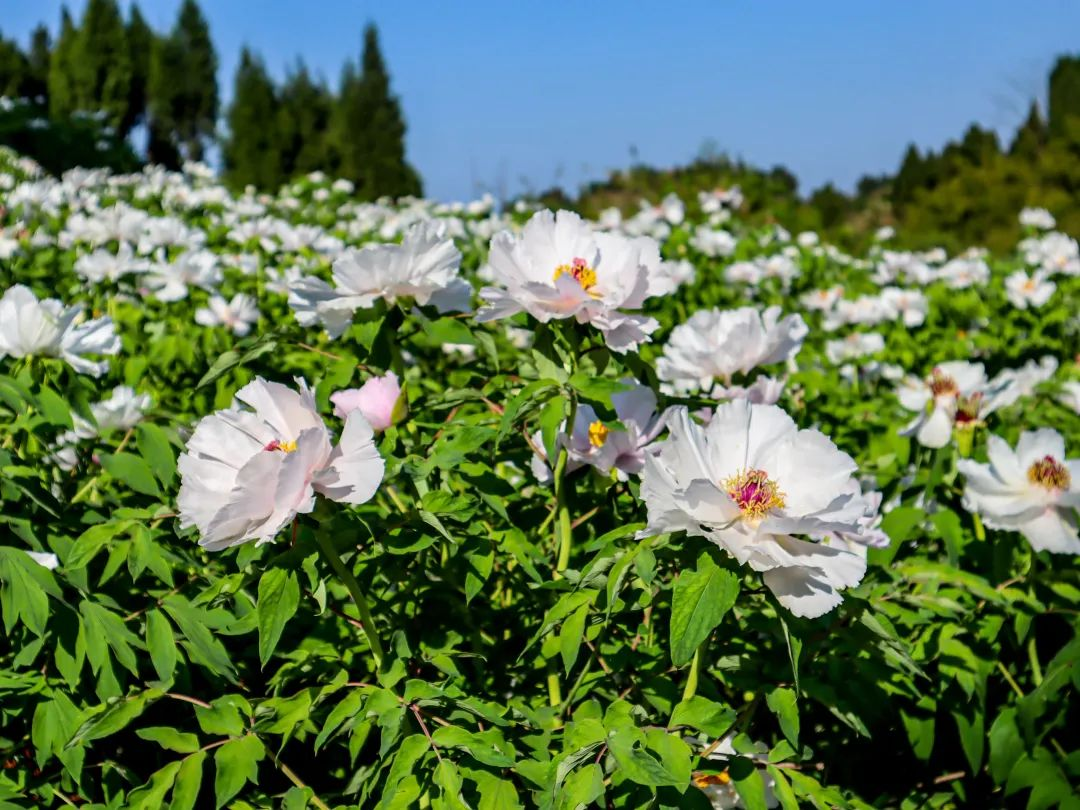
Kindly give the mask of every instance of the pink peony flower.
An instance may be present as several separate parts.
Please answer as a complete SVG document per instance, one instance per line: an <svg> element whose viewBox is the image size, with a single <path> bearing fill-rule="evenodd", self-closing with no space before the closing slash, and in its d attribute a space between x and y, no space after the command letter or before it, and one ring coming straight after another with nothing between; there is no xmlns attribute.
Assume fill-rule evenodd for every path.
<svg viewBox="0 0 1080 810"><path fill-rule="evenodd" d="M331 395L330 400L335 405L335 415L343 419L351 412L358 410L378 433L383 431L404 417L406 405L397 376L392 372L388 372L385 376L368 379L359 389L346 389Z"/></svg>

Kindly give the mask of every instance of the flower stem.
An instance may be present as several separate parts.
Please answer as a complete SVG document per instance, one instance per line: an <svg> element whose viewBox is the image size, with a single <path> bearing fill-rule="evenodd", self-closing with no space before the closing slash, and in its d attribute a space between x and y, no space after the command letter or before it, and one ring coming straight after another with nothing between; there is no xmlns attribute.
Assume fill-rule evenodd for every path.
<svg viewBox="0 0 1080 810"><path fill-rule="evenodd" d="M558 553L556 569L557 576L569 566L570 556L572 545L572 530L564 483L565 471L568 459L568 453L565 447L560 450L554 473L554 488L556 500L556 509L557 515L555 527L555 537Z"/></svg>
<svg viewBox="0 0 1080 810"><path fill-rule="evenodd" d="M359 584L349 568L344 564L333 544L323 533L317 532L316 539L319 550L349 591L358 611L360 621L366 635L377 670L381 669L384 653L376 631L373 617Z"/></svg>

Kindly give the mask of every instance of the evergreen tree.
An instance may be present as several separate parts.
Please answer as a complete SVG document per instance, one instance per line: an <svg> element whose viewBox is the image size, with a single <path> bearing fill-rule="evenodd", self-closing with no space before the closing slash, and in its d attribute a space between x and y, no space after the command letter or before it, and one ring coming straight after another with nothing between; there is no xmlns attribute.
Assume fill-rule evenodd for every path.
<svg viewBox="0 0 1080 810"><path fill-rule="evenodd" d="M361 73L358 77L350 64L344 73L334 123L334 143L340 159L339 173L356 183L357 194L367 200L386 195L395 197L421 193L420 180L414 169L406 162L404 137L406 128L398 100L390 91L390 80L379 48L377 31L372 24L365 29Z"/></svg>
<svg viewBox="0 0 1080 810"><path fill-rule="evenodd" d="M334 101L333 96L323 83L314 81L301 62L295 71L287 76L280 93L279 134L283 177L287 179L317 170L328 170L330 158L327 133Z"/></svg>
<svg viewBox="0 0 1080 810"><path fill-rule="evenodd" d="M1041 116L1037 102L1032 102L1027 119L1018 130L1009 150L1010 155L1030 160L1034 159L1046 141L1046 125Z"/></svg>
<svg viewBox="0 0 1080 810"><path fill-rule="evenodd" d="M32 33L30 49L27 58L27 69L22 88L22 96L33 99L47 97L48 74L51 57L51 39L47 27L39 24Z"/></svg>
<svg viewBox="0 0 1080 810"><path fill-rule="evenodd" d="M72 51L75 109L91 112L102 111L108 124L119 129L128 116L129 92L132 75L132 67L127 45L126 30L116 0L89 0L85 9Z"/></svg>
<svg viewBox="0 0 1080 810"><path fill-rule="evenodd" d="M917 191L925 186L926 178L926 165L923 158L915 144L909 144L893 183L891 197L893 205L899 210L912 201Z"/></svg>
<svg viewBox="0 0 1080 810"><path fill-rule="evenodd" d="M283 181L280 147L275 124L279 114L278 102L273 84L261 60L244 47L235 78L233 100L228 112L229 137L223 150L226 178L233 185L240 188L249 185L265 190L277 189Z"/></svg>
<svg viewBox="0 0 1080 810"><path fill-rule="evenodd" d="M1050 75L1048 101L1048 130L1051 138L1062 137L1069 133L1068 120L1073 117L1080 117L1080 57L1061 56L1057 61Z"/></svg>
<svg viewBox="0 0 1080 810"><path fill-rule="evenodd" d="M47 85L50 116L60 118L71 114L77 108L74 72L74 58L78 36L78 32L67 8L62 6L60 32L50 60Z"/></svg>
<svg viewBox="0 0 1080 810"><path fill-rule="evenodd" d="M137 6L132 5L126 31L127 48L131 65L131 81L129 87L128 115L122 123L121 133L126 134L137 124L146 118L147 110L147 95L150 67L154 47L155 35L142 16Z"/></svg>
<svg viewBox="0 0 1080 810"><path fill-rule="evenodd" d="M18 97L22 95L21 89L25 81L28 66L24 55L16 42L0 36L0 95L7 97Z"/></svg>
<svg viewBox="0 0 1080 810"><path fill-rule="evenodd" d="M207 24L194 0L184 0L172 32L153 47L148 82L148 104L150 123L155 134L152 138L163 147L167 137L177 146L182 146L188 159L202 160L205 139L214 135L219 105L216 75L217 57L210 38Z"/></svg>

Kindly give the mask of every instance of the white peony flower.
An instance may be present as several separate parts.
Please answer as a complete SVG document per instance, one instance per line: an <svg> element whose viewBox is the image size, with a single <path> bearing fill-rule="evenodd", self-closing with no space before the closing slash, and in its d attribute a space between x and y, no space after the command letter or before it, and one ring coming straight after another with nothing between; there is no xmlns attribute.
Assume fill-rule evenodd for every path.
<svg viewBox="0 0 1080 810"><path fill-rule="evenodd" d="M951 361L937 365L927 379L906 376L898 391L898 397L905 408L919 414L901 431L901 435L914 435L919 443L926 447L941 448L949 442L953 428L975 428L990 413L1016 400L1010 398L1013 382L1007 379L988 382L983 365L959 361Z"/></svg>
<svg viewBox="0 0 1080 810"><path fill-rule="evenodd" d="M619 480L626 480L630 474L641 474L646 453L664 427L667 413L656 414L657 397L651 389L630 378L619 381L628 389L611 394L612 405L623 430L609 428L600 420L592 407L586 404L579 405L576 411L573 429L569 435L561 432L558 444L568 450L567 473L585 466L592 466L606 476L614 470ZM532 442L537 451L531 463L535 475L543 484L551 479L549 463L543 452L542 441L538 433Z"/></svg>
<svg viewBox="0 0 1080 810"><path fill-rule="evenodd" d="M718 400L733 399L745 399L752 403L771 405L776 403L782 395L786 384L786 379L778 379L764 375L759 375L750 386L731 385L727 386L718 383L712 388L711 396Z"/></svg>
<svg viewBox="0 0 1080 810"><path fill-rule="evenodd" d="M250 295L238 293L228 301L218 295L211 296L208 302L208 306L197 309L194 316L196 323L209 327L221 325L229 329L238 336L248 335L253 324L257 322L259 314L257 303Z"/></svg>
<svg viewBox="0 0 1080 810"><path fill-rule="evenodd" d="M1080 381L1073 380L1063 383L1062 390L1058 396L1059 401L1080 415Z"/></svg>
<svg viewBox="0 0 1080 810"><path fill-rule="evenodd" d="M212 293L221 282L223 277L217 254L207 250L184 251L171 264L160 261L152 265L149 271L144 277L144 285L160 302L175 302L187 298L190 287L197 287Z"/></svg>
<svg viewBox="0 0 1080 810"><path fill-rule="evenodd" d="M988 465L965 459L958 461L958 469L967 478L964 496L965 508L982 516L986 525L992 528L1019 531L1037 551L1080 554L1080 538L1077 531L1077 511L1080 507L1080 460L1066 460L1064 440L1057 431L1047 428L1022 433L1014 451L1001 437L990 435L987 442Z"/></svg>
<svg viewBox="0 0 1080 810"><path fill-rule="evenodd" d="M1048 280L1045 271L1038 270L1030 276L1022 270L1018 270L1005 278L1006 295L1011 304L1018 309L1037 308L1041 307L1048 302L1056 289L1056 284Z"/></svg>
<svg viewBox="0 0 1080 810"><path fill-rule="evenodd" d="M540 211L527 222L519 237L506 230L492 238L486 269L496 286L486 287L480 293L488 305L477 314L477 321L488 321L508 317L523 311L544 323L554 319L574 318L580 323L591 324L603 333L608 348L620 353L637 348L659 325L655 319L625 312L639 309L650 292L650 269L659 267L659 249L651 239L630 239L614 234L593 231L578 215L567 211Z"/></svg>
<svg viewBox="0 0 1080 810"><path fill-rule="evenodd" d="M929 310L929 302L925 294L918 290L907 290L896 287L885 287L881 293L881 299L885 306L893 311L893 318L899 319L908 327L922 326Z"/></svg>
<svg viewBox="0 0 1080 810"><path fill-rule="evenodd" d="M317 410L311 391L302 379L297 380L299 391L258 378L238 391L234 406L201 419L178 462L181 481L178 503L181 527L196 526L201 534L200 544L210 550L219 550L254 540L261 544L269 541L299 513L309 513L314 508L316 492L338 502L361 504L372 498L384 474L384 462L374 445L372 427L358 411L348 414L338 445L332 446L330 434Z"/></svg>
<svg viewBox="0 0 1080 810"><path fill-rule="evenodd" d="M783 606L799 617L819 617L842 602L839 590L859 584L866 570L865 556L840 547L798 539L797 535L818 537L835 532L860 537L867 508L854 475L856 463L817 430L800 430L781 408L738 400L718 407L707 428L693 424L685 408L674 408L667 422L671 437L657 445L656 452L646 456L640 492L647 508L648 522L642 536L681 531L711 540L740 562L763 574L763 581Z"/></svg>
<svg viewBox="0 0 1080 810"><path fill-rule="evenodd" d="M661 357L657 362L657 375L677 393L686 394L708 389L718 379L728 386L735 372L747 373L757 367L785 361L798 353L809 330L801 316L796 314L780 319L780 307L771 307L761 312L751 306L732 310L700 310L672 331Z"/></svg>
<svg viewBox="0 0 1080 810"><path fill-rule="evenodd" d="M1018 218L1021 226L1035 228L1041 230L1049 230L1055 227L1056 223L1055 219L1047 209L1039 207L1025 207L1020 213Z"/></svg>
<svg viewBox="0 0 1080 810"><path fill-rule="evenodd" d="M371 308L380 298L393 305L398 299L412 299L420 306L433 305L439 312L470 311L471 286L459 276L461 256L452 239L445 237L442 223L425 220L407 229L401 243L371 244L347 252L333 263L333 286L318 278L308 276L290 283L289 302L302 326L322 324L331 338L338 338L348 328L357 309Z"/></svg>
<svg viewBox="0 0 1080 810"><path fill-rule="evenodd" d="M98 249L88 254L84 254L77 259L74 265L75 272L83 278L92 283L100 283L106 281L115 282L126 275L145 272L150 266L146 260L137 257L129 243L121 242L115 254L105 249Z"/></svg>
<svg viewBox="0 0 1080 810"><path fill-rule="evenodd" d="M831 288L815 290L804 294L800 297L800 301L807 310L824 312L832 309L837 302L842 298L844 291L844 287L838 285Z"/></svg>
<svg viewBox="0 0 1080 810"><path fill-rule="evenodd" d="M878 333L853 333L840 340L831 340L826 342L825 353L830 362L837 364L874 354L884 350L885 346L884 337Z"/></svg>
<svg viewBox="0 0 1080 810"><path fill-rule="evenodd" d="M37 355L56 357L64 360L78 372L98 377L108 369L108 361L95 362L85 359L84 355L111 355L120 352L121 342L109 317L83 321L81 305L65 306L57 299L38 300L32 291L23 285L14 285L6 290L0 301L0 356L23 357Z"/></svg>
<svg viewBox="0 0 1080 810"><path fill-rule="evenodd" d="M732 255L736 248L736 239L727 230L716 230L704 225L700 225L695 229L694 234L690 241L691 246L703 254L710 257L726 257Z"/></svg>

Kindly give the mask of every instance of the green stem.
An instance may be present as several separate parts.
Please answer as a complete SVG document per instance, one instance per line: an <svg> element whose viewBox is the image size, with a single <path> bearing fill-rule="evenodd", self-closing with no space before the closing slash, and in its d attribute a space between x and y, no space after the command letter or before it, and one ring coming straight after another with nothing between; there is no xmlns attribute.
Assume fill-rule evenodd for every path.
<svg viewBox="0 0 1080 810"><path fill-rule="evenodd" d="M695 651L688 674L688 678L683 691L682 700L686 701L695 696L699 682L703 650L707 644L707 639L699 645Z"/></svg>
<svg viewBox="0 0 1080 810"><path fill-rule="evenodd" d="M554 486L557 516L555 527L555 535L556 545L559 550L555 572L557 576L569 566L572 543L572 530L569 509L566 499L564 480L568 457L568 451L563 447L560 451L554 472Z"/></svg>
<svg viewBox="0 0 1080 810"><path fill-rule="evenodd" d="M384 652L377 634L373 617L359 584L349 568L343 562L332 542L321 532L316 532L316 540L320 551L349 591L358 611L361 624L367 637L377 671L381 668L384 657Z"/></svg>
<svg viewBox="0 0 1080 810"><path fill-rule="evenodd" d="M986 539L985 529L980 517L977 513L973 513L973 519L975 535L978 541L985 541Z"/></svg>

